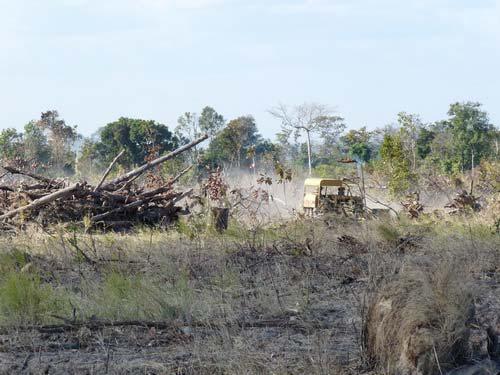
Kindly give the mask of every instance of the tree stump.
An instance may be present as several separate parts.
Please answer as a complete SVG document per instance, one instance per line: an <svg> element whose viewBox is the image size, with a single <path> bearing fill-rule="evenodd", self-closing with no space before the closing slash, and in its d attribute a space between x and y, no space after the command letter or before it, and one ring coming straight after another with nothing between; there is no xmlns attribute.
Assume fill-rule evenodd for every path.
<svg viewBox="0 0 500 375"><path fill-rule="evenodd" d="M213 225L217 232L221 233L226 230L227 230L229 221L229 208L216 207L212 207L212 215Z"/></svg>

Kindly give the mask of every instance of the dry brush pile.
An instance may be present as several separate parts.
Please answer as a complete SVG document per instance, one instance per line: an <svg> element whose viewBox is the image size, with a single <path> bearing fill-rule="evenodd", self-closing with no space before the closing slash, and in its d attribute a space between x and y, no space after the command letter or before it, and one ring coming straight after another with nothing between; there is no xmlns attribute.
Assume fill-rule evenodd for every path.
<svg viewBox="0 0 500 375"><path fill-rule="evenodd" d="M2 212L0 219L5 229L11 229L28 222L35 222L43 225L62 222L81 222L87 227L100 227L106 229L129 227L139 223L167 225L176 220L182 208L176 205L181 200L192 193L191 189L180 193L174 189L174 185L190 168L185 169L177 176L167 181L156 181L148 186L140 186L135 183L139 177L149 172L159 165L190 149L208 137L204 136L168 154L148 162L141 166L106 182L107 177L123 152L118 154L95 187L85 181L70 183L63 179L52 179L28 172L24 172L9 166L4 167L7 173L26 176L35 181L34 183L20 183L0 186L0 208ZM14 221L16 217L20 220Z"/></svg>

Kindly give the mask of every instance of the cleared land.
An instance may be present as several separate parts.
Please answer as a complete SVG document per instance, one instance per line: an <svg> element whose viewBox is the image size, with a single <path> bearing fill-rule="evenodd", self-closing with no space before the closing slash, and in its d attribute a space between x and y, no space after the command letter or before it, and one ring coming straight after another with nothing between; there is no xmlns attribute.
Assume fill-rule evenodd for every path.
<svg viewBox="0 0 500 375"><path fill-rule="evenodd" d="M215 373L340 374L380 373L376 366L381 359L371 357L366 335L368 311L386 285L397 281L404 288L408 280L419 288L417 305L425 308L419 319L431 321L437 340L434 347L441 372L461 364L451 363L439 345L450 332L445 323L453 319L467 326L467 352L461 363L488 357L487 329L499 330L500 292L500 239L493 226L484 218L404 220L355 222L347 219L325 217L319 220L294 220L272 226L245 228L234 223L223 236L200 230L199 223L188 222L169 232L145 229L132 234L80 234L61 229L48 233L33 231L1 239L0 284L0 371L4 373L148 373L211 374ZM473 317L466 321L460 315L470 295L474 308Z"/></svg>

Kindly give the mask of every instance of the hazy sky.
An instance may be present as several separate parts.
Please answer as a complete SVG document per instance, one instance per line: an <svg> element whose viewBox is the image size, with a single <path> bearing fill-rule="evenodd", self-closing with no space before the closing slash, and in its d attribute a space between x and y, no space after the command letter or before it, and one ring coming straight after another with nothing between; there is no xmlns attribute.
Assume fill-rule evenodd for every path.
<svg viewBox="0 0 500 375"><path fill-rule="evenodd" d="M346 118L349 127L367 126L371 128L393 122L400 111L419 113L427 122L444 118L450 102L468 100L481 101L495 124L500 123L500 0L147 0L0 0L0 127L20 127L47 109L57 109L69 124L77 124L81 133L88 135L105 124L123 116L153 119L173 127L179 115L186 111L200 111L205 104L212 106L227 118L253 113L263 134L271 138L280 125L266 113L276 103L297 104L308 100L330 105Z"/></svg>

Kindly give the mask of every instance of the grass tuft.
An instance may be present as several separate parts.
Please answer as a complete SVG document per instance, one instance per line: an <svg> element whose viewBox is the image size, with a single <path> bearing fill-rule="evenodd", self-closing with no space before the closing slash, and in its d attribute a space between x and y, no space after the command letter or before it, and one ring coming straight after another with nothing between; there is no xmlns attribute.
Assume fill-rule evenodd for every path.
<svg viewBox="0 0 500 375"><path fill-rule="evenodd" d="M0 283L0 320L2 324L40 324L50 320L52 314L59 314L66 309L68 305L66 300L56 292L50 284L43 283L37 275L31 275L20 272L10 271L3 279Z"/></svg>

